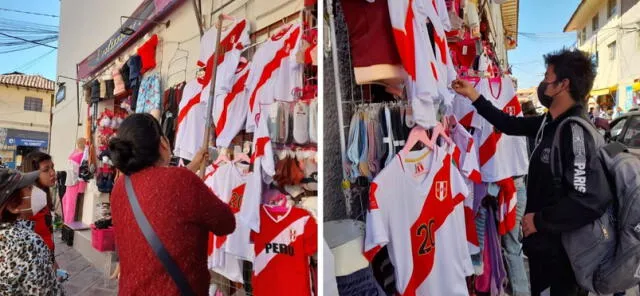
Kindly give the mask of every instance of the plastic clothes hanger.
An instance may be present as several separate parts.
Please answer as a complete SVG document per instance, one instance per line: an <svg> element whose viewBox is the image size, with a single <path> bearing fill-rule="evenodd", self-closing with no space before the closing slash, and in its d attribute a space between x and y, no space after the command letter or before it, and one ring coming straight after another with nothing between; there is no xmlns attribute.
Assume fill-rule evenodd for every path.
<svg viewBox="0 0 640 296"><path fill-rule="evenodd" d="M220 152L217 158L214 163L215 166L218 166L225 163L230 162L230 161L227 150L223 148L224 149L220 149Z"/></svg>
<svg viewBox="0 0 640 296"><path fill-rule="evenodd" d="M271 213L272 212L278 214L282 214L287 212L288 210L286 196L280 192L276 190L273 190L273 192L267 193L271 196L265 205Z"/></svg>
<svg viewBox="0 0 640 296"><path fill-rule="evenodd" d="M435 127L433 128L430 143L432 146L432 148L435 144L437 140L439 136L440 137L446 141L449 145L453 144L453 142L450 137L446 134L446 130L443 124L441 123L437 123ZM443 120L446 119L446 115L444 118L443 116Z"/></svg>
<svg viewBox="0 0 640 296"><path fill-rule="evenodd" d="M401 156L406 156L416 144L420 142L430 149L434 150L433 149L434 146L432 141L428 138L427 131L422 127L416 125L411 131L407 139L407 142L400 152Z"/></svg>

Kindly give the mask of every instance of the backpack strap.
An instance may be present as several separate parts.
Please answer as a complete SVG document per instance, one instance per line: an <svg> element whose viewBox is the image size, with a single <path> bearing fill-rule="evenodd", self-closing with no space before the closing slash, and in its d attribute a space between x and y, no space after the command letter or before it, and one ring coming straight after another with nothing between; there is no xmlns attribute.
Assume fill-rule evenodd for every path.
<svg viewBox="0 0 640 296"><path fill-rule="evenodd" d="M129 176L125 176L125 186L129 202L138 225L148 243L171 277L177 286L182 296L188 296L195 295L192 290L190 285L187 279L164 246L150 224L142 210L139 203Z"/></svg>
<svg viewBox="0 0 640 296"><path fill-rule="evenodd" d="M560 185L564 172L561 149L561 133L564 127L570 123L576 123L583 127L591 136L594 140L596 147L598 148L605 144L602 136L598 132L595 127L590 121L578 116L571 116L560 123L555 132L551 148L550 155L551 172L554 180L554 185Z"/></svg>

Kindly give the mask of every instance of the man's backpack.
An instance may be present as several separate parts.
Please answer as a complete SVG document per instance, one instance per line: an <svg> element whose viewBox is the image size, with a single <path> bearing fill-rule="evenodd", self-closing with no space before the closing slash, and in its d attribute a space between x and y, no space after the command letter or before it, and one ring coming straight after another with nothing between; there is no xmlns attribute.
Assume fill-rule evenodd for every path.
<svg viewBox="0 0 640 296"><path fill-rule="evenodd" d="M593 292L601 294L609 294L629 289L637 285L640 281L640 159L633 155L621 144L616 142L606 145L603 138L589 121L580 117L571 117L561 123L555 134L551 150L551 170L556 184L563 175L562 161L556 158L561 157L560 142L560 134L563 126L569 123L575 123L580 125L591 134L596 143L597 157L601 162L608 178L607 182L611 190L613 201L611 209L597 220L577 230L562 234L562 241L571 262L578 283L583 287Z"/></svg>

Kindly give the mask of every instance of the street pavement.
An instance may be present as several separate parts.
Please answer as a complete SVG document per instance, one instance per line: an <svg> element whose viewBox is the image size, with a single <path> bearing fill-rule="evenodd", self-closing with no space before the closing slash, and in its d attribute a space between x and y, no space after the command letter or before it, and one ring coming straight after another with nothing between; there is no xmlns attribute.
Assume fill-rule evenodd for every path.
<svg viewBox="0 0 640 296"><path fill-rule="evenodd" d="M117 289L118 285L116 280L110 280L104 273L97 269L86 259L78 252L73 248L68 246L61 241L60 233L56 232L54 236L56 247L56 260L61 268L69 272L70 278L63 284L68 296L79 296L83 295L100 296L113 296L117 295Z"/></svg>

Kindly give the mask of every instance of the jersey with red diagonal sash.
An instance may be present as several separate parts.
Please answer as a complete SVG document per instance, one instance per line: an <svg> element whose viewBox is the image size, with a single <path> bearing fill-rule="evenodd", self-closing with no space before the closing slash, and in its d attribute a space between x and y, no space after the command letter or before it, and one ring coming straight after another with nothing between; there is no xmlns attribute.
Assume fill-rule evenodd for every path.
<svg viewBox="0 0 640 296"><path fill-rule="evenodd" d="M439 16L437 8L438 3L429 1L417 0L388 1L391 24L393 28L394 39L404 67L408 75L406 82L409 100L417 99L423 103L411 103L415 110L414 117L417 123L422 126L431 127L436 124L435 118L436 106L444 100L449 107L453 98L453 93L447 88L451 80L456 78L456 74L450 56L442 22L443 18ZM436 45L435 52L432 48L429 34L425 25L428 21L434 24L434 40Z"/></svg>
<svg viewBox="0 0 640 296"><path fill-rule="evenodd" d="M486 120L483 119L481 131L481 139L479 145L479 161L481 169L482 179L485 182L496 182L510 177L517 176L526 175L528 171L528 156L526 138L522 137L509 136L502 133ZM496 107L501 110L514 116L522 117L522 112L521 107L515 92L512 81L508 77L503 77L493 81L489 79L482 79L478 88L481 94Z"/></svg>
<svg viewBox="0 0 640 296"><path fill-rule="evenodd" d="M464 243L466 239L464 230L460 229L460 220L464 218L456 213L456 207L463 202L468 193L462 177L452 161L452 152L447 148L443 148L436 145L433 150L426 148L422 150L409 152L404 158L398 154L374 180L370 188L370 204L366 219L365 256L371 260L380 248L388 246L391 261L395 268L396 286L401 295L468 295L465 279L471 264L467 249Z"/></svg>
<svg viewBox="0 0 640 296"><path fill-rule="evenodd" d="M251 238L254 244L255 256L253 264L253 274L252 278L253 294L257 296L266 295L293 295L300 296L311 295L310 268L310 258L317 252L317 225L315 219L305 210L291 206L286 213L277 213L265 206L260 206L261 221L260 232L251 232Z"/></svg>
<svg viewBox="0 0 640 296"><path fill-rule="evenodd" d="M242 263L240 259L252 260L252 251L249 239L250 232L249 228L241 224L237 223L236 228L232 234L225 236L216 236L210 233L209 237L208 260L208 268L235 282L243 282ZM235 215L239 213L244 197L246 186L247 175L241 171L234 163L229 162L218 167L214 165L208 166L205 177L205 183L219 199L228 204Z"/></svg>
<svg viewBox="0 0 640 296"><path fill-rule="evenodd" d="M200 94L202 90L202 86L195 80L191 80L185 85L179 107L179 111L177 120L176 135L174 153L177 156L186 159L191 160L202 145L207 116L207 112L206 103L202 102Z"/></svg>
<svg viewBox="0 0 640 296"><path fill-rule="evenodd" d="M226 93L231 90L234 79L234 74L244 47L250 43L249 34L249 24L247 20L243 19L234 19L232 23L223 26L219 48L221 51L218 55L218 67L216 75L216 94L221 92ZM207 92L205 98L208 98L209 85L211 81L213 70L215 51L218 44L217 39L218 28L213 26L201 37L200 50L200 55L197 63L198 67L205 67L205 75L197 79Z"/></svg>
<svg viewBox="0 0 640 296"><path fill-rule="evenodd" d="M228 147L233 139L244 126L248 107L248 102L246 96L246 83L249 73L249 62L244 60L239 63L235 73L234 82L230 91L226 93L219 93L214 101L213 115L213 119L216 124L216 145L219 147Z"/></svg>
<svg viewBox="0 0 640 296"><path fill-rule="evenodd" d="M274 157L272 145L269 135L267 116L260 116L257 128L254 134L251 162L253 165L253 170L250 174L247 181L247 188L245 194L245 202L242 203L240 215L238 216L240 223L244 223L252 230L257 232L260 231L260 218L259 209L262 198L263 187L267 184L271 183L275 174L275 170Z"/></svg>
<svg viewBox="0 0 640 296"><path fill-rule="evenodd" d="M482 183L477 153L477 146L472 135L461 125L457 124L451 133L451 137L456 146L456 151L454 154L454 160L458 165L462 174L465 179L465 183L470 193L473 192L474 183ZM473 194L469 194L464 202L464 211L465 223L464 227L466 234L469 252L471 254L476 254L480 252L479 241L475 221L475 214L473 209L474 203L474 198Z"/></svg>
<svg viewBox="0 0 640 296"><path fill-rule="evenodd" d="M302 75L303 65L296 62L296 53L300 43L300 38L302 34L302 28L300 24L292 24L289 28L285 28L280 32L271 37L260 46L252 58L252 63L249 77L247 81L247 93L249 105L248 115L246 123L246 131L253 132L258 121L257 115L263 110L262 106L271 104L274 100L278 100L292 102L298 97L294 90L302 88Z"/></svg>
<svg viewBox="0 0 640 296"><path fill-rule="evenodd" d="M452 110L454 115L457 117L459 123L461 124L466 128L473 128L476 130L480 130L482 127L483 118L478 114L470 99L467 98L460 95L456 95L453 100ZM480 79L474 83L474 88L475 86L477 90L480 83Z"/></svg>

